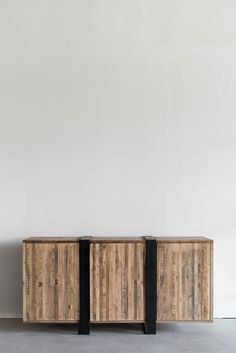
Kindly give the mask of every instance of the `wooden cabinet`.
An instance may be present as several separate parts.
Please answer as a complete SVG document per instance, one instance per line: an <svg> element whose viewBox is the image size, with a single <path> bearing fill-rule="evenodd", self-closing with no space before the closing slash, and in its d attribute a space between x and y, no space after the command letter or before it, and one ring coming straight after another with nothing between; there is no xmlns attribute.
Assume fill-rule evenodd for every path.
<svg viewBox="0 0 236 353"><path fill-rule="evenodd" d="M212 305L213 269L213 242L208 239L199 237L185 238L155 237L152 246L157 257L156 265L148 269L156 276L147 276L148 253L146 240L142 237L130 238L109 238L89 237L88 264L87 272L88 276L88 286L84 301L88 306L88 321L93 323L114 322L146 322L148 311L154 318L154 322L183 321L204 321L211 322L213 317ZM25 322L80 322L80 297L81 289L84 285L84 281L80 282L80 261L83 256L82 246L80 255L80 243L82 238L40 238L28 238L23 243L23 318ZM155 305L147 301L149 290L155 287L154 296Z"/></svg>
<svg viewBox="0 0 236 353"><path fill-rule="evenodd" d="M205 238L158 238L157 243L157 322L172 321L212 321L212 294L213 242Z"/></svg>
<svg viewBox="0 0 236 353"><path fill-rule="evenodd" d="M39 322L77 322L79 319L79 245L78 238L70 238L66 239L54 238L33 238L25 241L23 245L23 317L24 321Z"/></svg>

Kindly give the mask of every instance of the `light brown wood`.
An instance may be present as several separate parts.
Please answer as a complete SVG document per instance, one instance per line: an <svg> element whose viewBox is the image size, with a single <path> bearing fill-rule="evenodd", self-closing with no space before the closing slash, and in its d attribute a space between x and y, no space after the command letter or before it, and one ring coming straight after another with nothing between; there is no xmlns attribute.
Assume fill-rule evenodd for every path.
<svg viewBox="0 0 236 353"><path fill-rule="evenodd" d="M77 237L30 237L23 240L23 243L69 243L78 242L79 240L79 238Z"/></svg>
<svg viewBox="0 0 236 353"><path fill-rule="evenodd" d="M168 237L170 236L165 237L161 237L157 236L156 239L158 243L164 242L165 243L193 243L214 242L210 239L202 236L189 236L183 237L185 236L172 237L174 236Z"/></svg>
<svg viewBox="0 0 236 353"><path fill-rule="evenodd" d="M145 242L121 242L115 243L113 238L113 242L97 243L92 243L90 247L90 278L91 322L121 322L125 321L142 322L145 320L145 297L144 293L145 283Z"/></svg>
<svg viewBox="0 0 236 353"><path fill-rule="evenodd" d="M25 322L79 322L79 238L73 237L32 237L23 241L23 317ZM187 321L206 322L212 321L213 315L213 241L203 237L157 237L157 322ZM144 237L90 237L90 310L91 322L97 323L114 322L145 322L145 250L146 246Z"/></svg>
<svg viewBox="0 0 236 353"><path fill-rule="evenodd" d="M23 245L23 321L52 321L54 322L79 320L79 243L65 243L49 242L43 243L39 242L25 242Z"/></svg>
<svg viewBox="0 0 236 353"><path fill-rule="evenodd" d="M157 322L170 321L212 321L213 314L212 309L212 248L213 246L212 241L193 242L189 241L180 242L175 239L171 243L168 239L166 242L162 241L157 243L157 257L158 261L157 268Z"/></svg>
<svg viewBox="0 0 236 353"><path fill-rule="evenodd" d="M130 242L134 243L144 243L145 241L146 240L142 237L98 237L100 236L96 237L92 236L90 237L89 238L91 243L127 243L125 242L130 243Z"/></svg>

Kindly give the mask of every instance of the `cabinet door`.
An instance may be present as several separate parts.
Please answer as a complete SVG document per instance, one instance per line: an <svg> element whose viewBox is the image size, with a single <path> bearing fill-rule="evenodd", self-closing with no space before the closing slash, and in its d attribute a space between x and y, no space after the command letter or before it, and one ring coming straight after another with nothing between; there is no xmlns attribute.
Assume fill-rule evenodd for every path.
<svg viewBox="0 0 236 353"><path fill-rule="evenodd" d="M90 249L90 302L91 308L90 313L92 322L121 322L126 321L139 322L144 320L145 310L144 302L145 264L145 243L136 242L130 243L109 243L92 243Z"/></svg>
<svg viewBox="0 0 236 353"><path fill-rule="evenodd" d="M52 321L56 322L67 321L71 322L79 320L79 243L23 243L23 250L23 316L24 321Z"/></svg>
<svg viewBox="0 0 236 353"><path fill-rule="evenodd" d="M157 271L157 321L212 321L212 242L186 243L169 243L161 242L157 244L157 254L158 258Z"/></svg>

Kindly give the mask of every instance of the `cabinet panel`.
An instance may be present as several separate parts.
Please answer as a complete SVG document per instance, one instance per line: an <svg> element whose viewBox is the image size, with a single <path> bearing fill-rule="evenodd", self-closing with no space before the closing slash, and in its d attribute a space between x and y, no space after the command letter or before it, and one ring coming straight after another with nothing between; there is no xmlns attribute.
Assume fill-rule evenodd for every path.
<svg viewBox="0 0 236 353"><path fill-rule="evenodd" d="M157 321L212 321L212 242L198 242L194 243L182 242L168 242L170 243L161 242L157 244L157 257L158 261L157 268Z"/></svg>
<svg viewBox="0 0 236 353"><path fill-rule="evenodd" d="M55 243L57 242L45 243L23 243L23 257L24 261L23 268L23 317L24 321L74 321L79 320L79 243Z"/></svg>
<svg viewBox="0 0 236 353"><path fill-rule="evenodd" d="M90 318L92 322L139 321L145 321L145 242L121 243L107 242L105 243L92 243L90 249Z"/></svg>

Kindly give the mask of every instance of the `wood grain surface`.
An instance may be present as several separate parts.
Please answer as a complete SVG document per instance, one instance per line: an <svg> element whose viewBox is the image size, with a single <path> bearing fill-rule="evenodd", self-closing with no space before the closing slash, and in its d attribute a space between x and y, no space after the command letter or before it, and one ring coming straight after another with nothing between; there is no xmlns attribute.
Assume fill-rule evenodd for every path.
<svg viewBox="0 0 236 353"><path fill-rule="evenodd" d="M30 237L23 240L23 243L72 243L79 242L79 238L77 237Z"/></svg>
<svg viewBox="0 0 236 353"><path fill-rule="evenodd" d="M145 242L134 242L114 243L114 238L112 242L100 243L92 243L90 247L90 302L91 322L121 322L126 321L137 322L141 322L145 320Z"/></svg>
<svg viewBox="0 0 236 353"><path fill-rule="evenodd" d="M168 321L212 321L212 250L213 242L173 242L161 242L157 244L157 257L158 261L157 268L157 322Z"/></svg>
<svg viewBox="0 0 236 353"><path fill-rule="evenodd" d="M37 321L41 322L46 321L58 322L63 321L75 321L79 320L79 243L57 243L53 242L45 243L23 243L23 321Z"/></svg>
<svg viewBox="0 0 236 353"><path fill-rule="evenodd" d="M23 243L23 318L25 322L79 322L79 238L66 238L41 237L39 238L28 238ZM157 237L157 322L182 321L213 321L213 242L207 238L197 237ZM105 237L90 237L90 321L96 323L109 322L145 322L145 299L146 243L142 237L117 238Z"/></svg>

